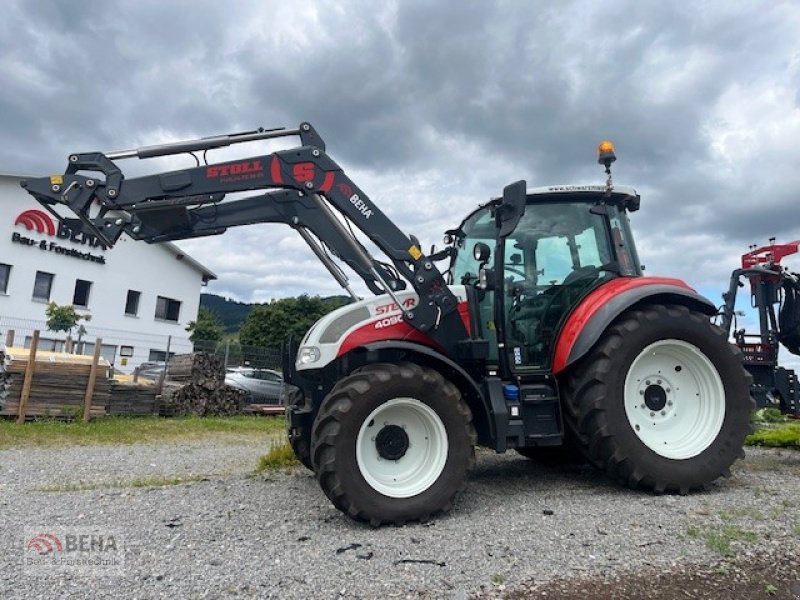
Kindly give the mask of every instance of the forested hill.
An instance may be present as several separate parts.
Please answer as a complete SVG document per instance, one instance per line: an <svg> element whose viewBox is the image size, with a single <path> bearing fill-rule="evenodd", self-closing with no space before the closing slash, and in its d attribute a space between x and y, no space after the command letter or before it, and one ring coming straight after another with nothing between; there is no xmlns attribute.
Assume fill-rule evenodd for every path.
<svg viewBox="0 0 800 600"><path fill-rule="evenodd" d="M200 306L206 308L217 316L224 326L226 332L233 333L238 331L242 323L254 305L255 304L239 302L216 295L203 293L200 297Z"/></svg>
<svg viewBox="0 0 800 600"><path fill-rule="evenodd" d="M206 308L219 318L227 333L235 333L239 331L242 324L254 306L259 306L259 303L245 303L236 301L213 294L201 294L200 301L200 306ZM345 304L349 302L349 298L345 296L333 296L322 298L323 302L331 308Z"/></svg>

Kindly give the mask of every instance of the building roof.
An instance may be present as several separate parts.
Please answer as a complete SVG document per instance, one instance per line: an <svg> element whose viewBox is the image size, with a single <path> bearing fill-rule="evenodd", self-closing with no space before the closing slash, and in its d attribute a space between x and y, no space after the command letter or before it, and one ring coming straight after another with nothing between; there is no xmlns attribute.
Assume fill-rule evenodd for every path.
<svg viewBox="0 0 800 600"><path fill-rule="evenodd" d="M217 275L212 271L203 265L180 248L174 243L170 242L153 243L152 246L159 246L165 248L175 256L177 260L182 261L201 273L204 283L213 280L217 279ZM0 172L0 179L5 179L20 180L33 177L19 174L7 173Z"/></svg>

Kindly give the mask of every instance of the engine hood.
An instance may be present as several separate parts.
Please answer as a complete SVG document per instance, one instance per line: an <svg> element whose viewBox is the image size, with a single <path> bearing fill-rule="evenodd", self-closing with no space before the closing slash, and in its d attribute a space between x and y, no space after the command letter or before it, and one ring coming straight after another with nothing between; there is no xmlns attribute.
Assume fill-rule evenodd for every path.
<svg viewBox="0 0 800 600"><path fill-rule="evenodd" d="M408 340L424 335L412 328L404 322L400 307L387 295L368 298L339 308L324 316L311 327L302 340L296 359L296 370L305 370L318 369L328 364L341 354L358 345L361 340ZM413 310L418 302L418 295L411 290L395 293L399 301L405 309ZM460 303L466 301L466 291L464 286L449 286ZM308 360L308 356L318 356L316 360Z"/></svg>

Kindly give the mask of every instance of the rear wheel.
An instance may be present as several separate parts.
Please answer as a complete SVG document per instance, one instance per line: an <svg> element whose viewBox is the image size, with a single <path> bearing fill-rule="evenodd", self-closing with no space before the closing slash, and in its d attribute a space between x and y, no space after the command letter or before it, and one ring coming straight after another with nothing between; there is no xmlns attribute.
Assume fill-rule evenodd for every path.
<svg viewBox="0 0 800 600"><path fill-rule="evenodd" d="M322 489L336 507L350 516L377 525L385 522L398 523L426 518L436 512L448 510L456 494L464 485L467 472L474 462L475 435L469 410L456 387L437 372L411 363L369 365L340 381L323 402L312 430L312 460Z"/></svg>
<svg viewBox="0 0 800 600"><path fill-rule="evenodd" d="M684 493L705 486L721 476L728 475L731 464L743 454L742 445L749 428L749 418L753 405L749 392L749 378L742 365L738 350L728 342L723 331L710 323L707 317L682 306L654 305L625 313L602 336L591 353L571 371L565 393L565 419L585 455L595 465L629 486Z"/></svg>

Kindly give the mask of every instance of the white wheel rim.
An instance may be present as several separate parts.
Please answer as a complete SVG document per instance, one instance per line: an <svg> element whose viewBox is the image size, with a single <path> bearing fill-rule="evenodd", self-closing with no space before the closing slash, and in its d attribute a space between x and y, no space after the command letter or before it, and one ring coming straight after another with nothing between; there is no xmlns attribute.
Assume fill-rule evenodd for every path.
<svg viewBox="0 0 800 600"><path fill-rule="evenodd" d="M356 441L356 458L361 474L369 485L378 492L386 496L396 498L407 498L422 493L435 483L443 471L448 456L448 437L443 423L435 411L425 404L413 398L397 398L384 403L373 411L363 422ZM400 458L391 460L381 456L376 442L380 431L393 426L401 428L407 437L407 448Z"/></svg>
<svg viewBox="0 0 800 600"><path fill-rule="evenodd" d="M717 438L725 418L725 390L716 367L696 346L680 340L666 339L654 343L645 348L632 363L625 380L624 389L624 407L630 425L637 436L651 450L665 458L683 460L699 455Z"/></svg>

